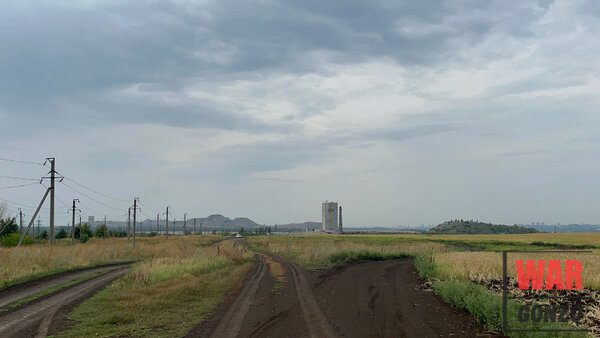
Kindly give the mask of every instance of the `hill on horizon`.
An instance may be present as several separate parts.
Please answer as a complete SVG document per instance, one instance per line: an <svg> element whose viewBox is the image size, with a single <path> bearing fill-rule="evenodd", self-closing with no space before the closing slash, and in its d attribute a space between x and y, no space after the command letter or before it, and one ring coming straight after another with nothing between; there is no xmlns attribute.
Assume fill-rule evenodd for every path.
<svg viewBox="0 0 600 338"><path fill-rule="evenodd" d="M447 221L429 230L427 233L436 234L515 234L538 233L538 230L515 225L511 226L505 225L487 223L470 220L464 220L455 220Z"/></svg>

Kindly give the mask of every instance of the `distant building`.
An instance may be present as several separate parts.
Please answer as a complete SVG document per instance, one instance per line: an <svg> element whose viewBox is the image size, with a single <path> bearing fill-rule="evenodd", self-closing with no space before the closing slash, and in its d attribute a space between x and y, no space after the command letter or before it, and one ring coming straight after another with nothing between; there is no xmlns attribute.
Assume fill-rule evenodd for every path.
<svg viewBox="0 0 600 338"><path fill-rule="evenodd" d="M338 220L338 203L334 202L330 202L326 201L325 203L322 203L322 231L327 232L340 232Z"/></svg>
<svg viewBox="0 0 600 338"><path fill-rule="evenodd" d="M88 223L91 227L93 225L94 221L94 216L88 216Z"/></svg>

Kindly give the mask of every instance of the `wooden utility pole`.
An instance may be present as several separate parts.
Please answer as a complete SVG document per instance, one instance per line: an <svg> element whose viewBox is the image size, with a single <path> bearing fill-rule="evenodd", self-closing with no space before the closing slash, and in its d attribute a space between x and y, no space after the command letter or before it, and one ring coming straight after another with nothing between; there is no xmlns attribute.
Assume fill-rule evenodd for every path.
<svg viewBox="0 0 600 338"><path fill-rule="evenodd" d="M80 242L83 242L82 235L82 229L83 231L82 224L82 218L80 213L79 217L79 221L80 235Z"/></svg>

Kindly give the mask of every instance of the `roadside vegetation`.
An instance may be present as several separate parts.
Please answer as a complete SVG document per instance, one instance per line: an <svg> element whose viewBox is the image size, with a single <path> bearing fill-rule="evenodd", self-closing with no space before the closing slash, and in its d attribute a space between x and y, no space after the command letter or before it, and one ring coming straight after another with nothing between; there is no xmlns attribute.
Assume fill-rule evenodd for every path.
<svg viewBox="0 0 600 338"><path fill-rule="evenodd" d="M77 307L68 317L78 324L68 330L57 335L58 337L107 336L142 336L165 337L183 336L192 328L203 320L224 298L228 291L240 282L252 265L253 254L243 246L234 241L225 241L213 246L201 246L197 236L190 237L172 237L168 241L162 240L165 249L148 259L135 265L132 271Z"/></svg>
<svg viewBox="0 0 600 338"><path fill-rule="evenodd" d="M141 260L153 257L163 257L172 256L172 251L178 251L177 247L173 245L175 241L194 246L208 245L222 239L222 236L192 236L181 238L176 238L172 241L166 241L162 238L145 237L136 239L137 247L133 248L125 238L95 238L84 244L71 245L71 238L58 240L55 246L51 247L44 244L32 245L16 248L0 247L0 289L5 287L50 274L73 269L127 261Z"/></svg>
<svg viewBox="0 0 600 338"><path fill-rule="evenodd" d="M393 238L386 236L311 236L283 236L253 237L248 239L249 244L257 250L269 251L286 259L295 262L308 269L316 269L329 267L362 260L380 260L413 256L419 253L432 253L446 251L446 245L427 241L414 241L409 239Z"/></svg>

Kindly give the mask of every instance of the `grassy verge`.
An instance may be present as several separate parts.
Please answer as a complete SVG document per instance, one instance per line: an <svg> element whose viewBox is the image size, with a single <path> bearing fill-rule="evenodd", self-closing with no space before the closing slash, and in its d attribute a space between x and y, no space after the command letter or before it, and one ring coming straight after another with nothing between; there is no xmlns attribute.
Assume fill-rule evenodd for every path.
<svg viewBox="0 0 600 338"><path fill-rule="evenodd" d="M8 306L13 308L25 303L32 301L44 296L55 292L62 289L79 283L93 278L106 273L105 270L101 272L96 272L89 275L83 276L53 287L42 291L26 298L21 299L16 302L9 304Z"/></svg>
<svg viewBox="0 0 600 338"><path fill-rule="evenodd" d="M471 283L469 280L463 279L443 280L448 273L448 266L437 263L433 256L420 254L415 258L415 264L422 278L426 278L432 281L435 293L439 295L447 302L470 313L476 320L485 325L488 330L496 332L502 332L502 295L489 290L483 286ZM541 321L536 324L530 321L524 322L519 320L519 310L522 304L516 301L509 300L507 306L508 328L513 329L525 329L534 330L541 329L568 330L584 328L562 323ZM511 332L510 337L587 337L587 333L577 332Z"/></svg>
<svg viewBox="0 0 600 338"><path fill-rule="evenodd" d="M60 333L56 337L109 336L135 336L174 337L183 336L194 326L202 321L223 299L229 290L239 283L251 266L253 255L242 246L231 241L223 242L214 247L200 246L191 246L178 242L182 239L174 238L168 240L174 248L167 254L144 261L135 265L132 271L77 307L69 316L76 324L67 331Z"/></svg>
<svg viewBox="0 0 600 338"><path fill-rule="evenodd" d="M0 289L56 273L76 269L121 262L141 260L146 258L167 255L169 251L174 249L169 242L157 237L152 238L142 237L137 240L137 248L132 248L125 238L93 239L86 243L73 246L61 240L53 247L41 244L17 248L0 247ZM182 238L175 237L178 241L182 241L194 246L201 246L210 244L222 239L220 236L187 236Z"/></svg>

